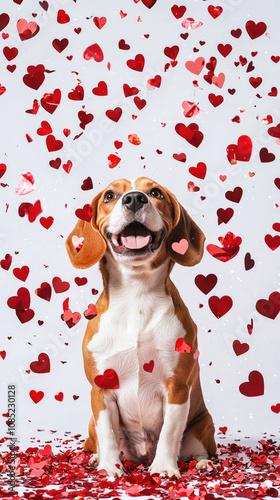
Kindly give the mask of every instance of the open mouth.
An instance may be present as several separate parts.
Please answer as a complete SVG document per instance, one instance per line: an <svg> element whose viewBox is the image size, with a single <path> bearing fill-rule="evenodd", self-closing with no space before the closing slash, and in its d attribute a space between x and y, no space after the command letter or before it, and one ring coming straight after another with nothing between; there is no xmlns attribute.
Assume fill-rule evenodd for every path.
<svg viewBox="0 0 280 500"><path fill-rule="evenodd" d="M147 252L154 251L159 248L163 238L164 233L163 229L155 232L150 230L144 225L136 221L134 221L127 226L118 234L108 234L109 239L111 243L113 250L117 253L123 254L127 253L140 255Z"/></svg>

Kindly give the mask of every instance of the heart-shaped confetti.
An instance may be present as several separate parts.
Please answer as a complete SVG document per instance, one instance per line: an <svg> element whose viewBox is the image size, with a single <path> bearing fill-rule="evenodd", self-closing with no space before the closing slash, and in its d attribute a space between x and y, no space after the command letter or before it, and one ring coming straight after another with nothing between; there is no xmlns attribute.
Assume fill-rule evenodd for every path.
<svg viewBox="0 0 280 500"><path fill-rule="evenodd" d="M105 370L103 375L97 375L94 380L95 384L99 387L103 389L114 389L114 390L119 388L119 381L117 373L112 369L109 369Z"/></svg>
<svg viewBox="0 0 280 500"><path fill-rule="evenodd" d="M202 162L198 162L196 167L190 167L189 170L190 174L191 174L197 178L202 179L202 180L205 178L207 169L206 164Z"/></svg>
<svg viewBox="0 0 280 500"><path fill-rule="evenodd" d="M203 139L203 134L199 129L198 125L195 123L193 123L187 126L187 128L184 124L180 123L175 126L175 128L176 132L188 142L195 147L199 147Z"/></svg>
<svg viewBox="0 0 280 500"><path fill-rule="evenodd" d="M188 70L196 75L199 75L201 72L203 68L205 63L205 59L203 57L199 57L194 61L187 61L185 64L185 66Z"/></svg>
<svg viewBox="0 0 280 500"><path fill-rule="evenodd" d="M43 282L40 286L40 287L35 290L35 294L39 297L47 301L49 301L51 300L52 290L50 284L46 282Z"/></svg>
<svg viewBox="0 0 280 500"><path fill-rule="evenodd" d="M48 354L44 353L40 353L38 356L38 361L34 361L30 363L30 370L34 372L35 373L49 373L50 371L50 360Z"/></svg>
<svg viewBox="0 0 280 500"><path fill-rule="evenodd" d="M93 304L89 304L88 308L85 312L84 310L84 315L87 320L90 320L94 318L97 314L97 310L95 305ZM77 283L76 279L75 278L76 283L78 284L80 283L81 285L81 280Z"/></svg>
<svg viewBox="0 0 280 500"><path fill-rule="evenodd" d="M217 319L219 319L229 312L233 305L233 302L230 296L223 296L220 298L216 296L211 296L213 297L210 297L208 302L210 309Z"/></svg>
<svg viewBox="0 0 280 500"><path fill-rule="evenodd" d="M87 222L91 222L90 221L92 217L92 209L90 204L85 204L83 208L80 208L75 211L75 214L78 218Z"/></svg>
<svg viewBox="0 0 280 500"><path fill-rule="evenodd" d="M17 195L24 195L28 194L34 190L35 188L35 181L31 173L29 172L25 172L20 175L20 181L18 185L16 186L15 191Z"/></svg>
<svg viewBox="0 0 280 500"><path fill-rule="evenodd" d="M30 270L28 266L22 266L21 268L17 268L13 269L13 273L16 278L24 282L25 282L29 274Z"/></svg>
<svg viewBox="0 0 280 500"><path fill-rule="evenodd" d="M216 286L218 279L216 275L214 274L210 274L206 276L205 276L201 274L195 277L195 283L198 288L206 295Z"/></svg>
<svg viewBox="0 0 280 500"><path fill-rule="evenodd" d="M233 343L233 349L236 355L239 356L245 354L249 349L250 348L248 344L247 343L243 343L238 340L235 340Z"/></svg>
<svg viewBox="0 0 280 500"><path fill-rule="evenodd" d="M248 382L244 382L239 386L239 390L241 394L247 397L258 397L263 395L264 393L264 380L262 374L258 371L255 370L250 373L248 377Z"/></svg>
<svg viewBox="0 0 280 500"><path fill-rule="evenodd" d="M187 250L189 245L187 240L184 238L183 238L178 242L173 242L171 246L172 248L175 252L181 254L179 255L183 255L185 254Z"/></svg>
<svg viewBox="0 0 280 500"><path fill-rule="evenodd" d="M17 23L17 28L21 41L24 41L29 39L33 37L38 33L40 29L39 25L35 22L34 21L28 22L28 21L24 19L20 19Z"/></svg>
<svg viewBox="0 0 280 500"><path fill-rule="evenodd" d="M280 293L276 291L271 293L268 300L264 299L261 299L257 301L256 306L257 311L262 315L266 317L274 320L277 316L280 310Z"/></svg>
<svg viewBox="0 0 280 500"><path fill-rule="evenodd" d="M190 353L192 349L192 345L185 342L184 338L178 338L176 341L175 347L175 351L179 352L180 353Z"/></svg>
<svg viewBox="0 0 280 500"><path fill-rule="evenodd" d="M29 393L30 397L35 404L39 403L44 397L44 393L43 391L39 391L31 390Z"/></svg>
<svg viewBox="0 0 280 500"><path fill-rule="evenodd" d="M144 363L143 367L144 371L149 372L147 373L152 373L154 368L154 361L152 360L148 363Z"/></svg>
<svg viewBox="0 0 280 500"><path fill-rule="evenodd" d="M244 136L240 136L238 140L237 145L233 144L229 145L227 148L227 157L230 163L235 163L238 161L246 161L246 162L250 160L252 152L252 142L249 136L243 135Z"/></svg>

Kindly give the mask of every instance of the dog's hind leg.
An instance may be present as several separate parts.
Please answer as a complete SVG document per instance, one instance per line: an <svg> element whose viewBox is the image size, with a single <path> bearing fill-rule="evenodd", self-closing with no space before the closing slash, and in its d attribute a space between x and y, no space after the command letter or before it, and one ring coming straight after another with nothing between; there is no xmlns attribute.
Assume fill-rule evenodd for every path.
<svg viewBox="0 0 280 500"><path fill-rule="evenodd" d="M214 456L216 452L216 446L214 438L214 427L212 418L208 413L204 416L185 431L182 441L180 453L180 460L188 461L192 459L197 460L196 468L200 471L206 471L208 464L213 465L210 459L210 457Z"/></svg>

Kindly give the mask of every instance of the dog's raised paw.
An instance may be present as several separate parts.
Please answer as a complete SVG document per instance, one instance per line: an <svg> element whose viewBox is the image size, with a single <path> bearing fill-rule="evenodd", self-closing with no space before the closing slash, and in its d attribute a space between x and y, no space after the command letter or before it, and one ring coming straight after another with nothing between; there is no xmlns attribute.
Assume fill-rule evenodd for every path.
<svg viewBox="0 0 280 500"><path fill-rule="evenodd" d="M212 461L208 459L202 459L197 462L196 467L199 472L206 472L209 466L212 468L214 468L214 465Z"/></svg>

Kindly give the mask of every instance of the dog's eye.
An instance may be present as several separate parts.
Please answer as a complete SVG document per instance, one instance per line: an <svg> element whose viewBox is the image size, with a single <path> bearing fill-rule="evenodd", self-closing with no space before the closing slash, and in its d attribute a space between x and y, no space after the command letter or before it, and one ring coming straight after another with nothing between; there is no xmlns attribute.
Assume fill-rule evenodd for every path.
<svg viewBox="0 0 280 500"><path fill-rule="evenodd" d="M107 193L106 191L104 198L104 202L107 203L113 201L115 198L116 197L113 191L108 191Z"/></svg>
<svg viewBox="0 0 280 500"><path fill-rule="evenodd" d="M157 199L162 199L163 197L161 190L157 188L153 188L152 190L151 188L150 195Z"/></svg>

